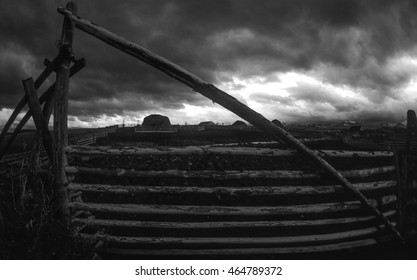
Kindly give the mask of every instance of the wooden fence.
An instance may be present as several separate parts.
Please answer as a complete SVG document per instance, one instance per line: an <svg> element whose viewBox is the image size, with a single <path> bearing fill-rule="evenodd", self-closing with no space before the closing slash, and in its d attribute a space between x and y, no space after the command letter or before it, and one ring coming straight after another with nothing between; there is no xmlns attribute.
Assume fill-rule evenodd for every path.
<svg viewBox="0 0 417 280"><path fill-rule="evenodd" d="M94 235L112 244L116 243L122 247L110 247L108 254L131 253L142 255L158 255L175 254L181 255L196 254L253 254L324 251L368 245L394 239L404 242L401 223L406 210L404 192L408 186L403 180L401 160L382 166L376 165L372 158L388 158L383 151L371 157L369 153L339 152L331 151L324 152L311 150L289 133L231 96L177 65L137 44L77 16L76 4L70 2L58 11L64 18L58 56L51 62L46 61L44 71L35 81L28 79L23 82L25 94L0 135L1 140L24 105L28 103L30 109L18 126L17 134L31 115L34 120L45 150L53 165L57 212L62 219L68 219L70 212L82 215L93 212L95 219L78 216L85 225L128 227L141 234L136 236L118 235L118 228L109 237ZM145 164L152 164L153 160L135 161L135 165L124 168L116 168L108 162L124 164L133 158L145 156L146 150L124 151L105 151L76 147L69 147L67 121L68 113L68 94L70 77L85 66L85 60L74 60L72 45L75 27L127 54L148 64L186 85L239 116L267 134L274 140L283 141L296 151L263 151L276 159L269 164L286 163L289 156L292 162L298 163L301 159L309 161L311 169L291 169L284 165L274 169L262 170L244 169L236 167L230 170L224 167L229 161L217 162L217 166L196 168L197 162L190 161L188 166L175 169L149 169ZM201 149L202 155L252 156L256 152L239 149L228 152L210 149ZM238 179L255 182L264 180L275 183L264 188L256 184L238 189L226 184ZM359 168L353 169L333 162L332 155L350 159L354 165L364 158L371 161ZM36 90L54 70L57 74L56 82L39 99ZM95 156L102 159L87 166L69 165L67 159L74 155L77 163ZM127 203L114 197L105 197L108 192L115 194L130 194L139 200L134 203ZM105 133L78 138L75 143L92 144L99 137L103 137ZM67 187L70 181L74 182L70 189L82 195L82 201L69 201ZM192 182L209 182L214 188L193 188ZM155 184L145 188L144 183L167 178L171 180L162 185ZM53 136L46 126L54 109L54 125ZM194 148L182 151L172 151L174 158L201 148ZM87 192L99 193L95 199L105 200L88 202ZM138 183L133 186L111 184L112 180ZM244 234L259 229L256 240ZM183 205L175 202L175 195L188 202ZM125 250L126 246L136 246L137 250ZM272 157L267 155L260 157L264 160ZM169 229L169 235L159 235ZM252 201L258 201L259 205L251 205ZM153 150L159 156L167 156ZM92 182L88 180L102 180L102 182ZM107 162L110 166L99 167ZM302 195L307 195L307 200L303 200ZM225 195L227 200L219 199ZM282 157L282 153L291 153ZM395 159L389 154L389 160ZM225 205L229 201L234 205ZM177 235L184 230L185 234Z"/></svg>
<svg viewBox="0 0 417 280"><path fill-rule="evenodd" d="M71 137L69 137L69 143L73 145L91 145L96 143L97 139L107 137L109 133L114 133L116 130L116 128L101 128L103 129L98 129L84 134Z"/></svg>
<svg viewBox="0 0 417 280"><path fill-rule="evenodd" d="M368 246L394 240L395 236L366 211L357 200L332 178L323 179L321 175L315 172L311 162L305 161L300 153L294 150L288 150L233 147L193 147L150 148L128 147L120 148L97 146L71 146L66 149L69 157L68 177L72 179L69 189L80 196L68 205L76 215L74 221L80 224L81 236L100 240L105 243L99 252L102 258L158 257L163 258L181 257L238 256L264 256L274 254L288 254L322 252ZM340 172L353 183L355 187L367 197L367 202L376 207L393 225L398 226L397 197L398 188L394 156L392 152L316 151L335 166L345 169Z"/></svg>
<svg viewBox="0 0 417 280"><path fill-rule="evenodd" d="M19 176L24 176L26 172L30 167L30 159L34 156L30 150L18 153L4 154L0 161L0 178L4 179L1 181L8 181L12 180L17 181ZM110 128L103 128L99 129L83 134L69 137L69 143L76 145L91 145L96 143L97 139L107 137L109 133L114 133L116 130L116 128L112 127ZM46 149L41 149L39 155L36 155L38 162L37 164L41 167L50 164L50 159L45 150ZM10 138L5 137L6 141Z"/></svg>

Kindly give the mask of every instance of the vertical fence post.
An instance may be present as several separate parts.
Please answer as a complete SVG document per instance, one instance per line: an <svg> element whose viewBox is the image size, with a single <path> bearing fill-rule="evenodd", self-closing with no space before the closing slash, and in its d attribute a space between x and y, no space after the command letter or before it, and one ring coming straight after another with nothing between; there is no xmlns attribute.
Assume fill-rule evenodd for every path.
<svg viewBox="0 0 417 280"><path fill-rule="evenodd" d="M403 175L405 183L404 190L404 216L403 220L405 233L406 238L415 245L417 241L417 190L416 185L417 177L415 172L417 163L417 153L415 149L415 138L413 138L413 134L417 134L417 119L415 111L411 110L407 110L407 128L406 145L403 160Z"/></svg>
<svg viewBox="0 0 417 280"><path fill-rule="evenodd" d="M68 144L68 126L67 122L68 116L68 96L69 88L70 68L71 58L67 56L58 66L56 78L54 105L54 153L53 164L55 176L55 198L57 209L57 216L65 222L69 215L68 201L68 197L66 188L68 183L65 168L67 161L65 153L65 148ZM63 23L61 38L59 46L59 51L62 52L68 49L71 51L75 24L66 16ZM77 7L73 2L69 2L66 6L66 8L74 13L77 13Z"/></svg>
<svg viewBox="0 0 417 280"><path fill-rule="evenodd" d="M406 229L405 225L406 215L407 193L407 186L408 188L407 182L408 178L407 177L407 168L408 170L407 161L407 153L402 151L397 151L395 154L395 161L397 176L397 198L398 196L397 204L398 224L397 226L401 234L404 236L406 235Z"/></svg>

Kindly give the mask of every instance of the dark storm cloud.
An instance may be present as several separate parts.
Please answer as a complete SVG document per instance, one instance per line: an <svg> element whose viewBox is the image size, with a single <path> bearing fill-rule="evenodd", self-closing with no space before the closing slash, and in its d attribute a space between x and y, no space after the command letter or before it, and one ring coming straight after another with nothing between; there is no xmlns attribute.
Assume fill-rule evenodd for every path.
<svg viewBox="0 0 417 280"><path fill-rule="evenodd" d="M403 72L393 76L386 68L389 58L407 51L415 46L417 25L414 15L417 9L413 1L289 0L285 1L267 0L260 1L246 0L226 0L222 1L202 0L160 1L150 0L132 1L76 1L79 9L79 15L146 47L213 83L230 82L234 75L243 79L255 76L266 76L273 72L302 71L315 75L327 83L361 89L370 89L370 97L376 104L388 96L395 97L395 88L410 81L412 73ZM87 67L74 78L71 85L70 114L83 117L119 114L128 111L139 111L163 109L181 109L183 103L206 104L204 98L156 70L77 30L75 35L74 52L78 57L82 56L87 59ZM21 81L29 75L38 75L45 57L52 58L56 53L55 42L59 37L62 19L56 12L56 7L65 5L64 1L46 1L2 1L0 12L0 49L3 60L0 66L0 108L13 108L22 94ZM328 91L325 95L305 85L299 92L293 91L294 96L279 102L289 102L303 98L306 102L317 103L319 98L342 110L349 110L351 104L344 105ZM30 57L32 66L24 65ZM218 71L230 74L218 76Z"/></svg>
<svg viewBox="0 0 417 280"><path fill-rule="evenodd" d="M12 98L10 98L10 93L16 94L17 89L20 89L22 85L21 81L15 77L25 77L29 76L25 67L25 62L21 59L23 58L26 60L31 60L31 57L27 54L25 50L20 49L16 46L8 46L8 48L4 47L1 49L0 58L0 75L1 79L0 88L0 104L1 104L0 108L4 106L11 107L15 105L15 100Z"/></svg>

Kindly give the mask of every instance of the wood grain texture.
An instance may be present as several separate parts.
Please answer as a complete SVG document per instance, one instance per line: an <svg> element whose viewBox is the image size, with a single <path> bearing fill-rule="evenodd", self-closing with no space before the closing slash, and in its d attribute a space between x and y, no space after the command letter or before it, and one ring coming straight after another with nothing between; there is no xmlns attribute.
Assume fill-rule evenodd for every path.
<svg viewBox="0 0 417 280"><path fill-rule="evenodd" d="M223 171L211 170L192 170L188 171L182 170L169 170L159 171L151 170L145 171L129 169L108 169L69 166L64 169L68 174L85 174L107 176L116 176L158 178L174 177L179 178L195 178L218 179L234 179L257 178L288 179L301 179L320 178L320 174L309 173L304 171L294 170L248 170L244 171L236 170L227 170ZM395 166L385 166L381 167L355 170L340 171L345 176L351 178L361 178L380 174L391 173L395 171Z"/></svg>
<svg viewBox="0 0 417 280"><path fill-rule="evenodd" d="M69 56L66 56L58 66L55 85L54 100L54 130L53 161L54 175L55 199L57 207L57 214L60 219L65 221L69 218L68 197L66 187L68 183L65 168L67 161L65 152L65 148L68 144L68 97L69 91L70 69L71 60ZM72 49L73 38L75 27L74 23L67 17L65 17L62 28L61 38L59 46L59 53L61 53L68 49ZM66 7L70 11L75 14L77 10L75 3L69 2Z"/></svg>
<svg viewBox="0 0 417 280"><path fill-rule="evenodd" d="M350 202L342 202L315 204L309 204L285 206L257 206L253 207L231 206L199 206L177 205L135 204L117 204L95 203L80 203L76 202L70 203L70 208L80 210L105 213L115 213L145 215L167 215L212 216L235 216L239 217L246 216L272 216L276 217L281 216L315 214L322 214L340 212L356 211L361 209L361 203L352 201ZM396 201L396 195L391 195L380 198L379 204L376 200L371 199L366 202L370 204L374 207L391 204Z"/></svg>
<svg viewBox="0 0 417 280"><path fill-rule="evenodd" d="M346 190L341 185L311 186L264 186L242 187L211 187L189 186L145 186L123 185L90 184L76 183L72 183L67 190L74 191L82 191L102 193L121 194L148 194L152 193L161 195L168 194L203 194L208 196L218 194L240 197L265 196L284 196L289 195L293 196L300 195L318 196L332 194L346 194ZM387 191L392 190L398 184L394 181L376 181L378 182L360 183L353 185L361 191L365 193L373 191Z"/></svg>
<svg viewBox="0 0 417 280"><path fill-rule="evenodd" d="M287 149L256 148L236 147L205 147L199 146L177 147L145 148L130 146L132 147L92 146L88 147L72 145L66 148L67 153L83 155L100 156L121 156L162 155L203 155L207 154L222 155L239 155L271 157L294 156L300 156L300 153L295 150ZM393 157L394 153L387 151L353 151L331 150L314 151L322 157L337 158L388 158Z"/></svg>
<svg viewBox="0 0 417 280"><path fill-rule="evenodd" d="M180 229L184 230L191 229L236 229L234 228L245 230L245 229L264 228L274 228L281 227L286 228L327 226L336 225L342 225L369 222L371 223L376 221L376 217L372 216L352 216L354 217L321 219L293 220L254 221L238 221L196 222L181 222L159 221L148 221L126 220L103 219L75 218L72 221L95 227L117 227L140 228L163 229ZM396 212L394 209L383 213L388 218L395 218Z"/></svg>
<svg viewBox="0 0 417 280"><path fill-rule="evenodd" d="M392 240L392 236L387 235L380 238L368 238L360 240L344 242L333 244L310 246L283 247L263 248L239 248L217 249L133 249L111 248L104 248L99 251L103 254L107 254L129 256L159 256L163 257L186 256L215 256L238 255L248 255L252 256L259 255L290 254L296 254L320 252L325 252L356 248L375 245L387 241Z"/></svg>

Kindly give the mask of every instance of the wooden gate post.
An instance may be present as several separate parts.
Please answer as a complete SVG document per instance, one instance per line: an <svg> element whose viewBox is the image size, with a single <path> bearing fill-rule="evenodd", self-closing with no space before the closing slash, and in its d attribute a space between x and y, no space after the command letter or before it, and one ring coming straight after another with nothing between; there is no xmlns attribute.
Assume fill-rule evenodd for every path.
<svg viewBox="0 0 417 280"><path fill-rule="evenodd" d="M413 243L414 247L417 242L417 178L416 174L417 158L417 151L413 147L415 146L413 142L413 134L417 134L417 120L416 113L412 110L407 110L407 130L405 151L402 154L402 162L401 175L403 179L401 186L401 191L403 195L401 199L402 210L403 210L401 219L403 232L409 243Z"/></svg>
<svg viewBox="0 0 417 280"><path fill-rule="evenodd" d="M54 153L53 164L55 176L54 186L55 188L55 200L57 208L57 217L64 221L66 221L69 216L68 197L66 188L68 184L65 168L67 163L65 148L68 144L67 118L68 110L68 95L69 89L70 67L71 60L68 55L58 66L56 78L54 108L54 143L53 147ZM59 48L59 52L63 52L68 48L71 52L75 26L73 22L66 16L63 23L61 38ZM69 2L66 6L66 8L76 15L77 12L77 8L74 2Z"/></svg>

